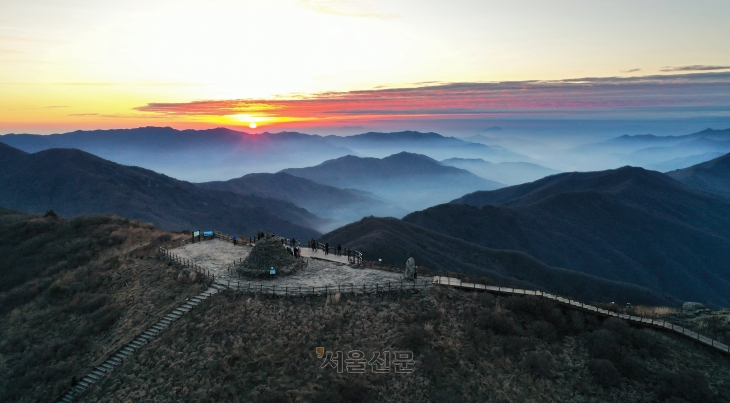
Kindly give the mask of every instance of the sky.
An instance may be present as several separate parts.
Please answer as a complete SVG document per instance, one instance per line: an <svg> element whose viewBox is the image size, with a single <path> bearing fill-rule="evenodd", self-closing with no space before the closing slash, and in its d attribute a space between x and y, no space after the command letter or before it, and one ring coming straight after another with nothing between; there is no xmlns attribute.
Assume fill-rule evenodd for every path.
<svg viewBox="0 0 730 403"><path fill-rule="evenodd" d="M730 3L726 0L516 0L508 1L472 0L342 0L162 0L92 1L70 0L0 0L0 133L53 133L83 129L171 126L176 128L241 127L264 131L292 130L348 134L370 130L431 129L464 134L497 125L521 127L593 127L586 121L640 131L656 127L670 131L706 125L730 125Z"/></svg>

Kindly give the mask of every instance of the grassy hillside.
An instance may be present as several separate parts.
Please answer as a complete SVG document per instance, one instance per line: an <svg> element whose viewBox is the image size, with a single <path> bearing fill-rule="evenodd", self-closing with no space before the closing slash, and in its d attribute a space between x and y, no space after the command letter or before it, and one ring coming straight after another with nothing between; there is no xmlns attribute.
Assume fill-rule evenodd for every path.
<svg viewBox="0 0 730 403"><path fill-rule="evenodd" d="M557 306L533 297L499 297L489 294L435 288L422 293L332 298L273 298L233 294L219 296L187 315L93 390L86 401L105 402L132 401L173 402L509 402L633 402L707 403L728 401L730 359L687 341L651 330L633 328L618 319L605 320ZM316 358L315 347L323 347L328 351L362 350L369 361L374 352L410 350L414 352L414 372L410 374L338 373L333 369L321 367L323 360Z"/></svg>
<svg viewBox="0 0 730 403"><path fill-rule="evenodd" d="M514 285L532 289L543 289L591 301L613 301L652 304L676 304L675 300L640 286L608 280L578 272L549 266L524 253L513 250L495 250L392 218L376 218L370 217L343 227L324 235L320 240L333 245L339 243L346 247L362 251L366 260L375 261L382 258L384 263L403 268L408 257L413 257L419 266L441 272L461 273L477 279L506 286Z"/></svg>
<svg viewBox="0 0 730 403"><path fill-rule="evenodd" d="M0 284L0 402L27 402L48 401L71 385L73 376L80 376L98 360L148 325L157 317L199 291L203 286L152 258L158 247L169 243L182 236L161 231L147 224L109 216L84 217L68 220L28 215L2 209L0 213Z"/></svg>

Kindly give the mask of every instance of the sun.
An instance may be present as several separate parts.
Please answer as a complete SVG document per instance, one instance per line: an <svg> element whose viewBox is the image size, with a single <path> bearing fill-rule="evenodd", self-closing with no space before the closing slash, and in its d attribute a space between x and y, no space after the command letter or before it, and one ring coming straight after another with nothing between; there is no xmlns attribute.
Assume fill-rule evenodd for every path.
<svg viewBox="0 0 730 403"><path fill-rule="evenodd" d="M249 125L249 126L251 129L255 129L257 126L258 125L254 122L251 122Z"/></svg>

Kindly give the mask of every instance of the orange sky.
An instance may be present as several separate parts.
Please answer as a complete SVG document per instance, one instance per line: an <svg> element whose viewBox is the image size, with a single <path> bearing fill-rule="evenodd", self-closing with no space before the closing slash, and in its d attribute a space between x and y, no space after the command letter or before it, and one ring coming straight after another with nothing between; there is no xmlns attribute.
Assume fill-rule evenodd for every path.
<svg viewBox="0 0 730 403"><path fill-rule="evenodd" d="M632 77L730 71L730 2L717 0L682 1L678 0L589 2L578 0L457 0L449 2L430 0L365 1L351 0L219 0L97 1L0 0L0 133L17 132L51 133L81 129L136 127L149 125L194 128L258 124L259 130L356 125L369 121L483 117L508 109L518 111L655 107L661 99L642 100L638 92L621 102L615 90L602 99L607 84L594 94L581 88L579 96L569 96L574 88L559 80L587 77ZM530 94L541 93L536 101L517 90L501 91L478 85L522 81L560 82L561 91L550 92L530 86ZM702 86L694 86L696 102L683 95L674 106L702 107ZM450 83L470 83L470 92L437 86ZM713 108L724 104L711 95ZM192 112L192 108L206 106L207 111ZM649 94L674 94L660 89Z"/></svg>

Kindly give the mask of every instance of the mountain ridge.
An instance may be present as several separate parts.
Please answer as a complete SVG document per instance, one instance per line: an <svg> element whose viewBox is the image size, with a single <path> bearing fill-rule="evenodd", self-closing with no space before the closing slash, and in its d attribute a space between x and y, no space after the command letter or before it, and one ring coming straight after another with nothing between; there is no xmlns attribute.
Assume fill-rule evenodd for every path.
<svg viewBox="0 0 730 403"><path fill-rule="evenodd" d="M191 183L180 181L144 168L124 166L76 149L49 149L14 159L12 164L3 162L0 168L0 205L29 212L42 213L51 208L62 216L76 216L82 214L115 214L134 219L151 222L160 227L173 230L213 228L229 232L245 231L252 234L267 227L286 233L296 233L302 235L319 233L315 228L324 225L327 221L293 204L279 200L239 195L228 192L201 189Z"/></svg>

